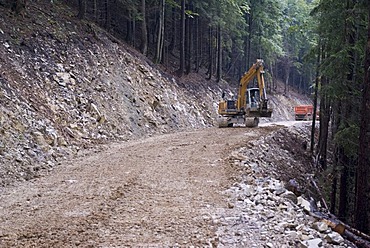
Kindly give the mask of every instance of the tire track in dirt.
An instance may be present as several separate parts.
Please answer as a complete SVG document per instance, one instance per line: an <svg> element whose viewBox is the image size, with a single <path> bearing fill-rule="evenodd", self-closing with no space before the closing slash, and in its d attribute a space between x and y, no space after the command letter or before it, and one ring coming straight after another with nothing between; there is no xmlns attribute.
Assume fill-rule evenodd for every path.
<svg viewBox="0 0 370 248"><path fill-rule="evenodd" d="M85 247L192 246L205 246L217 243L215 232L219 223L213 223L211 216L227 208L227 200L222 193L232 182L233 170L228 166L227 159L233 149L275 129L271 128L246 129L242 128L220 129L213 128L158 136L130 142L110 145L106 150L62 164L50 175L11 187L1 189L0 206L0 247L65 247L78 246Z"/></svg>

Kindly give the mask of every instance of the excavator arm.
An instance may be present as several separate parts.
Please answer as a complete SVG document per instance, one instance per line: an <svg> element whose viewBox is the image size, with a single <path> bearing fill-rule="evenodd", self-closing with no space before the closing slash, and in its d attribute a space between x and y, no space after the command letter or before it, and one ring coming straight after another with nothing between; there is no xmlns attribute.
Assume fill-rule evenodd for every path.
<svg viewBox="0 0 370 248"><path fill-rule="evenodd" d="M266 99L266 94L263 75L264 72L263 67L263 60L259 59L258 59L256 63L252 65L252 67L244 74L240 80L239 90L238 94L237 109L241 109L245 108L246 102L246 94L247 88L250 82L256 77L258 82L259 89L260 99Z"/></svg>

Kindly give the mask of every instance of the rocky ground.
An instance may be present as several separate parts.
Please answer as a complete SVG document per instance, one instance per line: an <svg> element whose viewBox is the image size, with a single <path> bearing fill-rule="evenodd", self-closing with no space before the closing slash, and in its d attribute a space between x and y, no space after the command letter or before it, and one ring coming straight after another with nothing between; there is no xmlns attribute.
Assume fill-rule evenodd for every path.
<svg viewBox="0 0 370 248"><path fill-rule="evenodd" d="M274 125L273 131L262 137L248 142L243 146L235 150L230 156L229 161L238 172L236 182L225 192L229 200L229 211L225 215L215 216L222 224L217 232L220 242L220 247L338 247L356 247L349 242L344 240L342 236L331 230L325 220L316 217L311 213L319 209L325 212L320 201L319 193L311 184L311 180L316 181L314 172L318 171L312 166L312 162L307 149L308 138L310 133L310 124L301 122L289 127Z"/></svg>
<svg viewBox="0 0 370 248"><path fill-rule="evenodd" d="M310 204L306 194L298 196L287 188L285 179L294 179L301 187L308 181L304 178L313 171L309 164L299 170L285 170L287 165L296 166L309 160L307 148L293 145L305 143L309 132L309 125L303 123L293 127L271 126L252 129L238 128L223 129L211 128L189 132L181 132L156 136L149 138L102 146L100 152L62 163L49 175L2 189L0 199L0 247L209 247L354 247L338 234L332 231L325 222L310 215ZM278 140L283 134L287 141L282 143Z"/></svg>

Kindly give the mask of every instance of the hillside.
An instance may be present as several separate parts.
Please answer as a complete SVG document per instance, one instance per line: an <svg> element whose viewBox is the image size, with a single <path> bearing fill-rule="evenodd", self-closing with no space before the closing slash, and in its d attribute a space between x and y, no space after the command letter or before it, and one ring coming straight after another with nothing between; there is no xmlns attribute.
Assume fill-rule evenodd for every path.
<svg viewBox="0 0 370 248"><path fill-rule="evenodd" d="M227 88L225 82L218 84L211 80L207 82L204 75L191 74L182 78L177 78L149 61L135 50L129 47L92 23L77 20L75 11L65 6L59 1L52 4L48 1L29 2L23 15L15 16L10 10L0 7L0 181L0 185L4 186L20 180L27 180L52 169L62 161L68 158L81 155L87 149L100 150L98 145L118 141L126 141L152 135L210 127L215 125L217 104L223 91L234 92ZM308 100L298 95L294 98L276 93L270 98L274 108L273 120L284 120L292 118L291 106Z"/></svg>

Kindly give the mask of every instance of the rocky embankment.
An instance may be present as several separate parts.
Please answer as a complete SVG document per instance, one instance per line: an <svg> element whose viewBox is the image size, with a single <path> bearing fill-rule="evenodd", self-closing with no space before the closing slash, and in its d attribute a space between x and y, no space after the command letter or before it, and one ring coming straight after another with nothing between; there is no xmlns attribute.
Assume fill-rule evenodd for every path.
<svg viewBox="0 0 370 248"><path fill-rule="evenodd" d="M186 83L186 78L179 80L157 69L141 55L126 46L95 25L79 21L74 17L75 13L60 2L51 4L45 0L37 3L29 2L24 16L14 16L10 10L0 8L0 169L0 186L8 184L14 181L32 178L40 172L50 170L62 160L78 153L79 150L107 142L129 140L157 133L165 133L183 129L212 126L215 118L215 106L221 94L217 87L209 88L207 80Z"/></svg>
<svg viewBox="0 0 370 248"><path fill-rule="evenodd" d="M310 158L306 145L310 131L310 125L303 123L301 125L281 128L265 137L250 142L230 155L229 163L238 171L234 185L225 192L229 200L229 210L221 214L208 217L221 225L216 234L218 234L219 247L295 247L305 248L328 247L354 247L339 234L330 229L326 221L313 216L312 211L322 210L316 193L310 186L310 181L313 176L314 168L311 167ZM297 164L305 164L307 167L298 167ZM311 208L316 205L316 209Z"/></svg>

